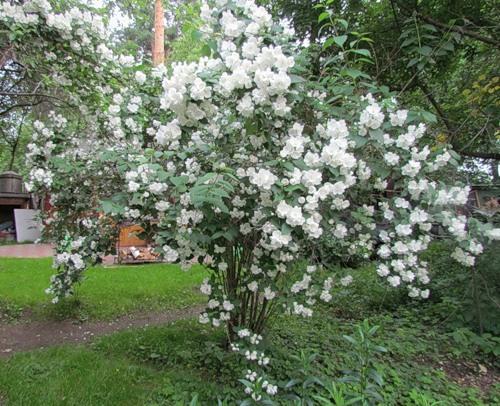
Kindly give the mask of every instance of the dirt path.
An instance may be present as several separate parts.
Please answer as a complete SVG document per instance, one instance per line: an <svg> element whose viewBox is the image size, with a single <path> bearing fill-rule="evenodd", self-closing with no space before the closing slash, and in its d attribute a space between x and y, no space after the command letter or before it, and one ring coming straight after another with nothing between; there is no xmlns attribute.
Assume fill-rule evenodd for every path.
<svg viewBox="0 0 500 406"><path fill-rule="evenodd" d="M199 305L192 307L181 309L151 313L133 314L121 317L111 321L93 322L88 322L77 324L70 320L64 321L54 321L34 322L12 325L0 325L0 357L7 357L16 352L42 348L68 343L89 343L93 338L132 328L159 325L179 320L197 316L204 307Z"/></svg>

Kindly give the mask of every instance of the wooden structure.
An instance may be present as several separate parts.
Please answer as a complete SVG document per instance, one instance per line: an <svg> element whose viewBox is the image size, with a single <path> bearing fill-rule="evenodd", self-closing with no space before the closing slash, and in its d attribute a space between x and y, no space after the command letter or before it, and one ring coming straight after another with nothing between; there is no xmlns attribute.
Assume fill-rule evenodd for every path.
<svg viewBox="0 0 500 406"><path fill-rule="evenodd" d="M468 208L474 210L482 212L485 214L493 215L500 212L500 185L472 185L467 204Z"/></svg>
<svg viewBox="0 0 500 406"><path fill-rule="evenodd" d="M154 247L146 241L138 237L138 234L144 231L139 225L133 224L124 224L120 226L120 231L116 249L116 262L122 264L131 264L157 262L161 262L160 256L154 252Z"/></svg>
<svg viewBox="0 0 500 406"><path fill-rule="evenodd" d="M0 175L0 239L5 239L10 240L16 238L15 228L14 209L26 209L30 208L30 194L25 190L22 178L21 176L13 172L5 172Z"/></svg>

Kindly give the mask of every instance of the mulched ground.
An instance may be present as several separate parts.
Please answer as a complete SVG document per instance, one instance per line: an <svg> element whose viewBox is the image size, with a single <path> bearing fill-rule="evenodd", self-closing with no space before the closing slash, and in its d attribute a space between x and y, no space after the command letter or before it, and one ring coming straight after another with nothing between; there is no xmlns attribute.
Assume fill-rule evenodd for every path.
<svg viewBox="0 0 500 406"><path fill-rule="evenodd" d="M164 324L183 319L195 317L203 310L204 306L199 306L160 312L131 314L109 321L76 323L70 320L62 321L45 321L14 324L0 324L0 357L7 357L16 352L43 348L68 343L89 343L93 338L132 328L145 327Z"/></svg>

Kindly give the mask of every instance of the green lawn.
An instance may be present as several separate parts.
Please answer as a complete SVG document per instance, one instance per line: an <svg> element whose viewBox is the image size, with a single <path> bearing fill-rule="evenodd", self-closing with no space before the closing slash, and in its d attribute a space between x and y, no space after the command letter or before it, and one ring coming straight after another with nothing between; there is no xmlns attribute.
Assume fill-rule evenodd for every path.
<svg viewBox="0 0 500 406"><path fill-rule="evenodd" d="M0 258L0 315L4 313L4 318L15 318L23 310L29 310L34 318L74 317L82 319L105 319L135 311L186 307L204 301L197 288L205 273L202 267L195 267L187 272L182 272L178 266L163 264L153 264L134 266L95 267L86 271L86 279L76 289L75 296L55 306L50 303L50 296L44 292L54 271L51 267L52 260L48 258L40 259L28 259Z"/></svg>

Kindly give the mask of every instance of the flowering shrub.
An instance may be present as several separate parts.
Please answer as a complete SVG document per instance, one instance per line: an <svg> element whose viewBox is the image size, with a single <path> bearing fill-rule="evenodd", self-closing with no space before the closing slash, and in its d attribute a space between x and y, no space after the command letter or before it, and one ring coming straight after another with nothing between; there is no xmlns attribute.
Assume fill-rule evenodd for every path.
<svg viewBox="0 0 500 406"><path fill-rule="evenodd" d="M95 117L102 125L89 127L88 136L73 132L63 118L54 114L47 124L37 123L33 143L29 146L32 165L30 184L37 191L51 190L55 213L49 220L61 239L54 265L58 271L49 290L55 301L71 293L72 285L80 279L86 266L111 249L114 223L129 220L142 226L168 262L178 262L186 271L195 263L205 264L210 276L201 285L201 292L208 296L207 308L200 316L200 322L226 327L231 348L263 371L270 360L258 348L266 321L277 310L303 316L310 316L317 301L331 302L335 286L348 286L356 274L338 279L315 254L314 248L325 235L336 241L340 252L378 258L377 273L393 287L405 286L411 298L429 297L427 264L418 258L432 240L431 227L438 224L458 243L452 258L471 267L488 239L498 238L498 231L456 213L453 207L466 203L468 188L444 185L437 179L440 169L457 164L453 151L431 149L420 142L427 128L409 111L397 108L395 100L378 100L370 94L346 100L342 114L328 103L329 91L301 77L301 50L292 34L272 21L270 14L251 0L219 0L202 5L203 32L212 54L195 63L176 63L169 70L163 66L130 77L123 73L127 86L108 94ZM275 394L278 389L260 372L250 369L243 381L246 393L257 402ZM302 268L296 264L305 258L310 263Z"/></svg>

